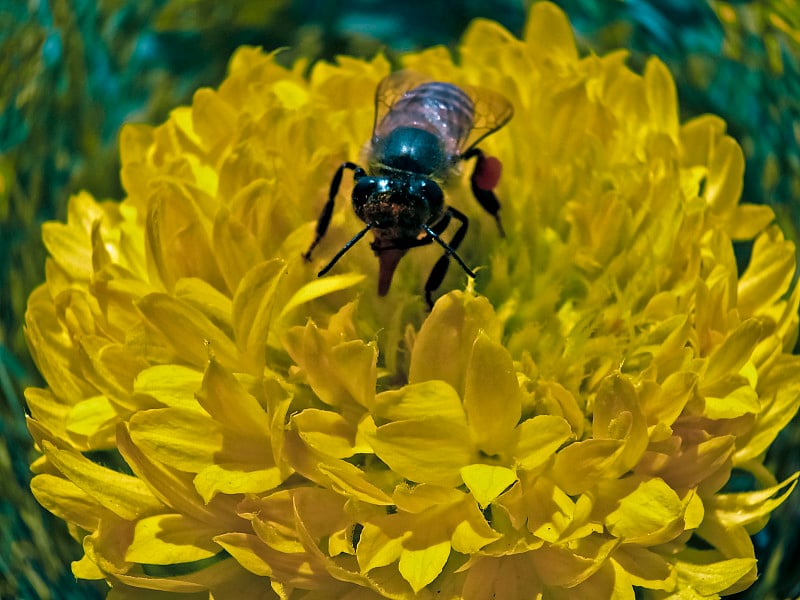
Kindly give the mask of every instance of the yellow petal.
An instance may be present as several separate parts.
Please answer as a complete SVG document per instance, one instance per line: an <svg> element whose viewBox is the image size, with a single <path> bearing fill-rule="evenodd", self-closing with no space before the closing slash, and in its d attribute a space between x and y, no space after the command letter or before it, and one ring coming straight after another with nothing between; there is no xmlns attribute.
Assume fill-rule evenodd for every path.
<svg viewBox="0 0 800 600"><path fill-rule="evenodd" d="M683 586L699 594L707 597L722 593L729 589L755 569L756 562L755 558L738 558L726 560L721 560L704 564L701 552L692 553L686 552L682 554L689 560L678 559L675 563L679 580ZM699 559L696 563L694 559Z"/></svg>
<svg viewBox="0 0 800 600"><path fill-rule="evenodd" d="M130 421L130 437L141 451L152 460L183 471L195 473L214 463L223 446L223 439L220 427L208 414L201 410L177 408L167 408L141 411L133 416Z"/></svg>
<svg viewBox="0 0 800 600"><path fill-rule="evenodd" d="M247 570L257 575L264 577L268 577L273 575L273 570L265 556L269 554L268 548L254 535L250 535L242 533L225 533L217 536L214 541L223 547L227 551Z"/></svg>
<svg viewBox="0 0 800 600"><path fill-rule="evenodd" d="M364 472L355 466L343 461L333 461L319 465L319 471L330 479L333 489L343 494L357 498L367 503L379 505L392 505L392 499L378 487L369 481Z"/></svg>
<svg viewBox="0 0 800 600"><path fill-rule="evenodd" d="M31 414L32 419L52 432L62 432L65 436L65 424L72 405L59 400L50 390L38 388L32 388L30 387L26 389L24 394L26 403Z"/></svg>
<svg viewBox="0 0 800 600"><path fill-rule="evenodd" d="M483 332L492 339L499 339L498 323L491 306L486 298L480 297L473 298L460 293L452 293L440 298L423 324L415 341L410 364L408 380L411 384L433 380L447 381L459 394L463 391L473 344L479 333Z"/></svg>
<svg viewBox="0 0 800 600"><path fill-rule="evenodd" d="M683 532L682 518L685 507L673 489L660 479L653 479L642 482L632 491L619 499L617 508L608 514L605 519L605 524L611 534L626 542L650 546L667 542ZM618 498L620 494L611 494Z"/></svg>
<svg viewBox="0 0 800 600"><path fill-rule="evenodd" d="M219 493L228 494L251 494L263 493L273 489L282 483L284 478L280 470L274 466L259 469L260 461L244 463L231 463L211 464L200 470L194 480L195 487L203 499L207 503Z"/></svg>
<svg viewBox="0 0 800 600"><path fill-rule="evenodd" d="M297 431L300 437L311 447L318 451L336 458L346 458L353 455L356 450L355 446L356 430L354 426L346 421L342 416L334 412L315 409L307 409L297 414L293 415L290 422Z"/></svg>
<svg viewBox="0 0 800 600"><path fill-rule="evenodd" d="M546 546L539 550L531 553L531 559L539 576L546 585L570 588L586 580L602 568L607 558L618 545L619 541L612 539L601 539L600 535L576 541L568 548L560 546Z"/></svg>
<svg viewBox="0 0 800 600"><path fill-rule="evenodd" d="M167 295L155 293L147 296L139 302L138 307L149 324L161 334L162 341L174 350L181 360L200 368L204 367L211 354L225 365L235 369L238 353L231 339L207 317L187 303Z"/></svg>
<svg viewBox="0 0 800 600"><path fill-rule="evenodd" d="M505 556L501 558L483 558L475 562L468 570L463 590L463 600L482 600L486 598L501 598L505 600L541 600L544 589L543 585L532 565L529 555L522 554L518 555Z"/></svg>
<svg viewBox="0 0 800 600"><path fill-rule="evenodd" d="M794 275L795 265L794 244L785 241L777 228L770 228L756 238L749 263L738 283L738 307L743 316L755 315L763 307L772 304L783 295Z"/></svg>
<svg viewBox="0 0 800 600"><path fill-rule="evenodd" d="M737 462L743 462L761 456L779 433L791 420L800 406L800 389L794 381L794 377L800 367L800 360L795 356L785 357L770 371L771 379L767 383L772 390L764 393L765 397L762 406L752 430L748 436L743 436L741 440L737 440L737 446L741 446L737 451L735 457ZM764 379L760 384L765 385Z"/></svg>
<svg viewBox="0 0 800 600"><path fill-rule="evenodd" d="M450 420L457 426L461 428L467 428L467 420L460 398L452 387L441 381L432 381L409 385L397 390L383 392L376 397L374 414L379 423L390 421L422 420L429 417Z"/></svg>
<svg viewBox="0 0 800 600"><path fill-rule="evenodd" d="M522 500L524 504L513 517L519 518L523 513L528 521L522 524L539 539L554 543L573 538L578 539L602 531L602 526L597 523L595 518L590 519L592 506L588 496L579 496L575 502L561 488L548 478L534 476L534 481L524 481ZM511 507L508 502L504 505ZM506 501L505 494L502 500Z"/></svg>
<svg viewBox="0 0 800 600"><path fill-rule="evenodd" d="M724 137L712 148L704 195L708 203L716 213L730 213L740 199L743 185L744 157L741 148L732 137Z"/></svg>
<svg viewBox="0 0 800 600"><path fill-rule="evenodd" d="M683 151L685 155L684 161L688 165L707 165L712 149L725 133L726 127L725 121L716 115L706 114L694 118L683 124L680 131Z"/></svg>
<svg viewBox="0 0 800 600"><path fill-rule="evenodd" d="M237 435L256 438L267 438L269 431L267 420L268 416L256 398L246 390L242 382L215 360L211 359L208 364L203 380L201 388L197 394L198 402L217 424L226 429L233 430Z"/></svg>
<svg viewBox="0 0 800 600"><path fill-rule="evenodd" d="M402 553L399 560L399 570L404 579L411 585L412 589L416 593L434 580L441 572L450 554L451 547L449 541L445 541L424 548L411 550L405 549Z"/></svg>
<svg viewBox="0 0 800 600"><path fill-rule="evenodd" d="M765 229L771 222L775 220L775 215L773 210L770 206L751 204L742 204L737 206L731 223L729 227L729 232L732 239L736 241L746 240L750 240Z"/></svg>
<svg viewBox="0 0 800 600"><path fill-rule="evenodd" d="M485 508L500 494L517 480L516 474L513 470L502 467L483 464L472 464L461 468L460 472L462 479L481 508Z"/></svg>
<svg viewBox="0 0 800 600"><path fill-rule="evenodd" d="M519 468L528 470L536 468L551 459L559 448L574 437L570 424L563 418L559 416L543 415L539 415L524 421L517 428L517 438L516 459Z"/></svg>
<svg viewBox="0 0 800 600"><path fill-rule="evenodd" d="M292 357L304 371L310 385L319 398L328 405L340 407L354 402L363 406L371 406L377 375L377 350L374 345L359 340L343 341L336 340L333 319L330 331L320 330L312 321L304 328L297 327L290 330L285 337L285 346Z"/></svg>
<svg viewBox="0 0 800 600"><path fill-rule="evenodd" d="M761 405L756 391L748 385L744 385L735 389L725 396L720 398L708 396L704 397L705 403L705 407L703 414L708 417L715 420L719 419L736 418L746 414L757 414L761 409Z"/></svg>
<svg viewBox="0 0 800 600"><path fill-rule="evenodd" d="M346 273L348 274L333 275L313 280L298 290L284 305L280 314L280 318L283 318L296 308L314 300L336 292L342 291L356 286L365 280L366 276L360 273Z"/></svg>
<svg viewBox="0 0 800 600"><path fill-rule="evenodd" d="M222 559L217 556L187 564L175 565L162 567L151 565L147 567L148 575L122 574L115 576L119 583L115 585L114 590L119 589L121 598L135 600L167 600L177 594L190 598L226 598L238 593L243 597L261 600L275 600L275 596L269 588L263 585L263 580L244 570L236 561L229 557Z"/></svg>
<svg viewBox="0 0 800 600"><path fill-rule="evenodd" d="M644 412L650 425L660 424L671 425L677 419L690 399L695 395L699 375L691 372L680 371L669 375L664 382L650 393L640 393Z"/></svg>
<svg viewBox="0 0 800 600"><path fill-rule="evenodd" d="M614 466L617 462L624 449L624 442L617 440L600 440L590 439L571 444L560 451L556 456L553 471L554 476L559 485L570 495L578 494L592 487L600 479L611 474Z"/></svg>
<svg viewBox="0 0 800 600"><path fill-rule="evenodd" d="M252 364L252 371L255 375L263 369L266 343L273 315L273 309L276 298L275 294L285 273L285 265L282 260L274 259L250 269L241 281L236 291L233 304L233 319L236 341L241 352L249 357Z"/></svg>
<svg viewBox="0 0 800 600"><path fill-rule="evenodd" d="M362 573L367 573L372 569L388 565L398 560L403 550L402 543L404 537L391 537L382 529L371 523L365 523L361 532L356 551L359 566Z"/></svg>
<svg viewBox="0 0 800 600"><path fill-rule="evenodd" d="M72 482L57 476L46 474L34 476L30 484L33 495L42 506L65 521L75 524L88 531L94 530L98 527L99 519L107 514L105 509L89 495Z"/></svg>
<svg viewBox="0 0 800 600"><path fill-rule="evenodd" d="M392 498L399 510L412 513L420 513L434 506L442 507L464 502L466 497L462 491L449 487L445 487L432 484L421 484L410 486L402 483L395 488Z"/></svg>
<svg viewBox="0 0 800 600"><path fill-rule="evenodd" d="M221 142L225 142L235 126L236 116L236 111L221 98L219 94L207 88L202 88L193 95L192 110L192 128L203 141L206 147L213 148Z"/></svg>
<svg viewBox="0 0 800 600"><path fill-rule="evenodd" d="M259 576L274 578L287 585L313 589L332 584L332 580L320 563L307 553L288 553L276 552L261 542L256 536L243 533L233 532L219 535L213 539L232 555L245 569Z"/></svg>
<svg viewBox="0 0 800 600"><path fill-rule="evenodd" d="M230 214L228 207L222 206L218 212L214 221L212 236L217 258L222 274L225 279L228 290L235 292L238 288L242 280L254 264L258 263L263 256L257 240L251 231L240 221ZM263 185L263 181L259 180L251 184L255 189Z"/></svg>
<svg viewBox="0 0 800 600"><path fill-rule="evenodd" d="M673 139L677 141L678 127L678 109L677 94L674 81L666 66L658 58L651 58L646 65L644 77L647 102L651 112L651 123L655 130L665 133Z"/></svg>
<svg viewBox="0 0 800 600"><path fill-rule="evenodd" d="M744 525L754 523L766 516L786 500L796 486L800 472L796 472L784 481L777 485L757 491L728 494L718 494L705 500L707 514L717 520L725 526Z"/></svg>
<svg viewBox="0 0 800 600"><path fill-rule="evenodd" d="M513 363L508 351L499 344L493 342L485 335L479 335L473 344L472 353L468 367L463 401L477 447L489 456L498 454L507 449L521 414L521 395Z"/></svg>
<svg viewBox="0 0 800 600"><path fill-rule="evenodd" d="M151 260L148 266L153 281L161 281L169 291L180 278L193 277L206 281L218 289L224 289L224 280L219 270L211 244L209 233L211 225L205 213L209 199L206 193L194 185L183 182L161 180L150 192L147 218L146 237L147 255Z"/></svg>
<svg viewBox="0 0 800 600"><path fill-rule="evenodd" d="M92 559L85 555L79 560L71 562L71 569L73 574L76 578L90 580L97 580L104 579L105 574Z"/></svg>
<svg viewBox="0 0 800 600"><path fill-rule="evenodd" d="M449 420L434 417L429 419L412 420L389 423L377 428L374 435L367 436L377 456L393 470L410 481L421 483L431 483L448 486L457 486L461 484L460 468L477 460L477 452L469 442L469 429Z"/></svg>
<svg viewBox="0 0 800 600"><path fill-rule="evenodd" d="M197 561L213 556L222 550L211 538L218 533L218 528L210 527L181 514L163 514L144 518L137 521L134 531L134 537L126 552L126 559L133 562L164 565Z"/></svg>
<svg viewBox="0 0 800 600"><path fill-rule="evenodd" d="M672 564L663 556L646 548L631 544L624 544L614 551L611 560L618 565L626 574L632 584L643 588L670 591L674 589L677 582L677 574Z"/></svg>
<svg viewBox="0 0 800 600"><path fill-rule="evenodd" d="M71 481L99 504L124 519L131 520L163 508L161 503L156 499L144 483L135 477L117 472L100 466L79 454L65 450L60 450L45 441L43 449L49 461Z"/></svg>
<svg viewBox="0 0 800 600"><path fill-rule="evenodd" d="M529 13L523 38L526 42L530 53L537 57L550 58L555 62L572 63L578 59L578 54L571 25L563 11L555 5L548 2L534 4Z"/></svg>
<svg viewBox="0 0 800 600"><path fill-rule="evenodd" d="M117 435L118 447L121 454L136 475L149 486L155 496L165 505L180 513L206 523L221 522L219 513L207 508L194 487L191 476L178 472L148 458L132 441L127 427L121 424L118 428Z"/></svg>
<svg viewBox="0 0 800 600"><path fill-rule="evenodd" d="M367 408L372 407L375 395L375 382L377 378L377 348L372 344L366 344L358 340L354 340L337 345L332 349L331 358L334 368L338 373L345 374L341 379L348 392L359 405Z"/></svg>
<svg viewBox="0 0 800 600"><path fill-rule="evenodd" d="M195 369L179 365L156 365L140 372L134 383L134 392L138 394L147 395L150 402L159 402L171 407L190 408L199 408L195 395L200 388L203 376L201 372Z"/></svg>
<svg viewBox="0 0 800 600"><path fill-rule="evenodd" d="M727 479L731 465L731 459L734 449L734 436L717 436L700 443L688 445L682 453L657 473L675 489L692 488L704 483L714 489Z"/></svg>
<svg viewBox="0 0 800 600"><path fill-rule="evenodd" d="M619 458L619 464L615 467L621 475L639 461L649 442L646 421L641 409L637 391L628 378L616 373L606 378L602 383L596 397L593 418L593 435L595 439L622 439L626 442Z"/></svg>
<svg viewBox="0 0 800 600"><path fill-rule="evenodd" d="M478 552L493 542L501 539L502 535L490 527L482 513L474 503L465 503L460 506L459 516L460 519L452 531L451 544L454 551L467 555L471 555ZM453 520L455 521L455 514Z"/></svg>
<svg viewBox="0 0 800 600"><path fill-rule="evenodd" d="M702 392L722 378L739 372L751 356L757 344L769 332L770 324L764 320L755 318L745 321L727 336L722 344L714 350L708 360L708 364L700 391Z"/></svg>
<svg viewBox="0 0 800 600"><path fill-rule="evenodd" d="M174 285L173 294L176 299L183 301L197 310L206 317L218 327L229 335L233 328L231 315L232 309L231 299L225 294L207 282L197 278L180 278Z"/></svg>

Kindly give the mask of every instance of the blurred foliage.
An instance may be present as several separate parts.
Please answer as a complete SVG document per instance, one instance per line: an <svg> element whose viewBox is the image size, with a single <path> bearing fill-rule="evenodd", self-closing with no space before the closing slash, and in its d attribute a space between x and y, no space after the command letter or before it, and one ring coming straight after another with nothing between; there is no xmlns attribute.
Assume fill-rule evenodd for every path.
<svg viewBox="0 0 800 600"><path fill-rule="evenodd" d="M121 198L117 135L122 122L160 123L174 106L188 103L197 87L219 84L232 51L241 44L287 49L280 55L284 61L332 59L338 54L369 56L382 49L389 54L436 44L454 46L470 19L480 16L495 19L517 35L523 30L526 0L452 0L448 2L352 0L335 3L318 0L0 0L0 598L98 598L97 587L72 579L68 563L80 553L61 522L40 509L28 492L30 441L25 430L20 390L36 378L25 347L20 327L28 293L43 277L45 257L39 232L42 220L63 219L68 195L84 187L99 197ZM701 0L555 0L569 14L584 49L600 54L619 47L629 47L634 68L653 53L663 58L676 78L684 119L707 111L722 116L746 152L745 200L772 204L786 233L797 241L800 228L800 7L796 0L729 1ZM800 596L799 493L795 493L755 539L763 578L743 598L787 598ZM771 449L770 466L781 479L800 467L800 427L788 428Z"/></svg>

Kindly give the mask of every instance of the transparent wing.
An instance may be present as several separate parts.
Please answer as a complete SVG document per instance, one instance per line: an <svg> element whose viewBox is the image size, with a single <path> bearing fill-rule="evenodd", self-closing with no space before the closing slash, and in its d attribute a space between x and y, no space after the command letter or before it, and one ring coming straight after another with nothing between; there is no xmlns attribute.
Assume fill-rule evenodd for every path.
<svg viewBox="0 0 800 600"><path fill-rule="evenodd" d="M513 106L504 96L489 89L473 86L456 86L467 95L472 102L472 121L456 121L457 125L448 137L447 141L453 144L449 152L462 154L479 143L483 139L505 125L513 115ZM373 136L385 135L389 129L403 119L403 115L394 115L387 119L395 104L409 92L423 84L436 82L433 78L411 70L401 70L390 74L379 83L375 96L375 119L373 127ZM423 116L432 123L448 120L434 108L428 108ZM423 97L429 97L427 90Z"/></svg>
<svg viewBox="0 0 800 600"><path fill-rule="evenodd" d="M375 99L375 120L373 126L373 134L394 105L405 93L426 82L432 81L432 78L411 70L401 70L392 73L385 77L379 84L376 90Z"/></svg>
<svg viewBox="0 0 800 600"><path fill-rule="evenodd" d="M485 138L500 129L512 118L514 111L512 105L504 96L490 89L472 86L463 86L462 88L472 99L474 106L474 117L472 130L465 140L461 149L462 154L475 146Z"/></svg>

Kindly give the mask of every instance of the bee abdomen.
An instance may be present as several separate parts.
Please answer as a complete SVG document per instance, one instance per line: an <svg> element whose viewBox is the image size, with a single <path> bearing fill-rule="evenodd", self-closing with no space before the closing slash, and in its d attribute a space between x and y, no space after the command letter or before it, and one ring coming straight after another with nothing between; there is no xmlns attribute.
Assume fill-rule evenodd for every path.
<svg viewBox="0 0 800 600"><path fill-rule="evenodd" d="M447 152L453 155L457 153L460 143L464 141L472 129L474 117L474 105L469 95L462 89L452 84L434 81L424 83L410 90L396 102L382 124L381 129L388 131L400 125L412 125L421 126L427 129L431 128L444 140L453 146Z"/></svg>

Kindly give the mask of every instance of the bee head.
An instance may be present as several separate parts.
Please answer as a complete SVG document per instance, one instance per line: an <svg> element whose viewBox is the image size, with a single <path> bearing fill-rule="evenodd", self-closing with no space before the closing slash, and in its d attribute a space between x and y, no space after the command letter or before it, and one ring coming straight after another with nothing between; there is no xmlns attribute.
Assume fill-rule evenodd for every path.
<svg viewBox="0 0 800 600"><path fill-rule="evenodd" d="M422 177L404 177L364 176L357 181L352 196L354 211L364 221L381 228L396 227L415 235L423 224L429 223L439 217L444 208L444 197L441 187L433 180Z"/></svg>

